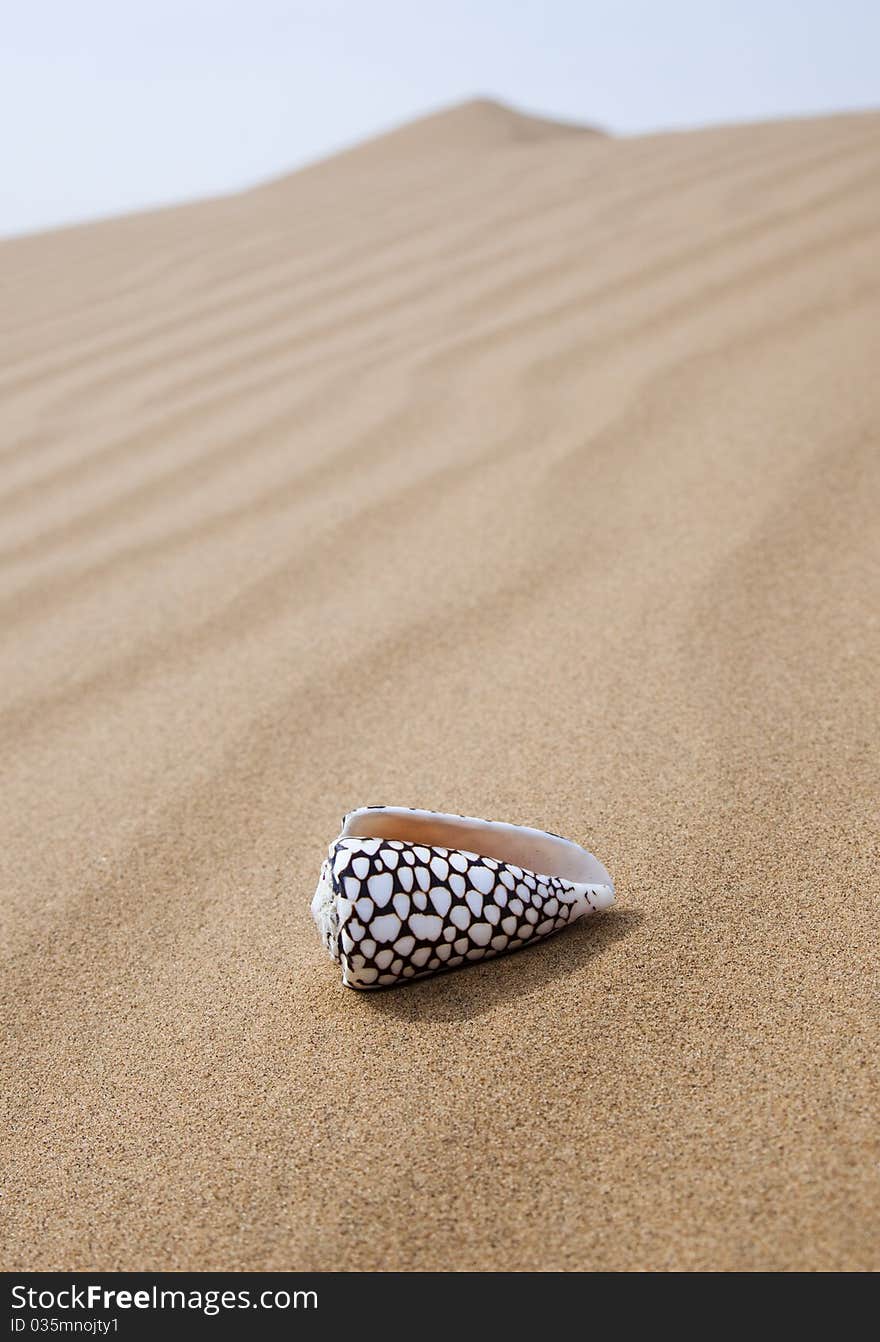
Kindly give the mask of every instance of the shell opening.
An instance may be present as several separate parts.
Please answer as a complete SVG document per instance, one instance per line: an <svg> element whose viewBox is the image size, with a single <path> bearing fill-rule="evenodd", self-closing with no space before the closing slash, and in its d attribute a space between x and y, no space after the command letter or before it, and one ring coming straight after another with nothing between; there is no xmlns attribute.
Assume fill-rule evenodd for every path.
<svg viewBox="0 0 880 1342"><path fill-rule="evenodd" d="M590 853L574 842L542 831L495 821L395 807L365 807L351 812L345 818L340 838L355 837L392 839L432 847L466 850L530 870L581 884L607 886L613 893L613 882L605 867Z"/></svg>

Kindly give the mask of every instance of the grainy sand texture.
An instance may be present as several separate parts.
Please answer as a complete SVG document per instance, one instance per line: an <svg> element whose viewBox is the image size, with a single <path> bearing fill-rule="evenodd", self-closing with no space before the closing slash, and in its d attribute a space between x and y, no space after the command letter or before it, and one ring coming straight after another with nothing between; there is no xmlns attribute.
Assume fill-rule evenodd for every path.
<svg viewBox="0 0 880 1342"><path fill-rule="evenodd" d="M864 1269L878 1266L878 584L880 493L880 116L862 115L621 139L536 121L481 101L442 114L241 196L3 243L0 498L2 717L3 1266L16 1268L683 1269ZM420 806L544 826L592 847L616 877L618 906L534 949L395 991L362 995L343 988L308 915L321 860L345 810L368 802Z"/></svg>

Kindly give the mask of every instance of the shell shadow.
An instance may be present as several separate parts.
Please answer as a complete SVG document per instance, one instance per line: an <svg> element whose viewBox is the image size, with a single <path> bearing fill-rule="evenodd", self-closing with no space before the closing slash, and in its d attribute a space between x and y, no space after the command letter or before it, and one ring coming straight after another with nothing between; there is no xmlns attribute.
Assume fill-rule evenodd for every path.
<svg viewBox="0 0 880 1342"><path fill-rule="evenodd" d="M584 919L560 934L514 953L420 980L408 985L357 995L369 1011L414 1023L424 1019L449 1022L464 1022L478 1018L500 1004L534 992L598 958L615 943L638 928L645 916L641 911L612 909L600 915Z"/></svg>

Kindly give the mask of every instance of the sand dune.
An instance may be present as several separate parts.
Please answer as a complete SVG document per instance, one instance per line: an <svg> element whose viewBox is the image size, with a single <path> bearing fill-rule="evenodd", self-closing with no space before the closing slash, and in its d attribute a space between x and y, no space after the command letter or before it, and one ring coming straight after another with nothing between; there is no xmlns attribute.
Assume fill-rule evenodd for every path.
<svg viewBox="0 0 880 1342"><path fill-rule="evenodd" d="M880 114L617 140L474 103L425 120L288 178L234 197L3 243L0 507L3 756L2 837L5 1165L2 1266L21 1268L877 1268L880 1191L877 1133L877 615L880 488ZM618 909L528 952L383 995L343 990L308 917L319 863L345 809L381 801L536 823L592 846L618 880Z"/></svg>

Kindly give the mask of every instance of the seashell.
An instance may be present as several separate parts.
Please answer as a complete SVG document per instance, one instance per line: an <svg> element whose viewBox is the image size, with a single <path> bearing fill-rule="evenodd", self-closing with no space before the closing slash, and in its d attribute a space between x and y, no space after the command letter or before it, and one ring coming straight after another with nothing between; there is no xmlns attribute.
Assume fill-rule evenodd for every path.
<svg viewBox="0 0 880 1342"><path fill-rule="evenodd" d="M554 834L523 826L414 809L381 806L359 808L346 815L340 835L331 844L310 909L330 957L342 966L343 984L359 989L391 986L515 950L552 934L587 914L609 907L615 898L612 880L603 865L580 845Z"/></svg>

